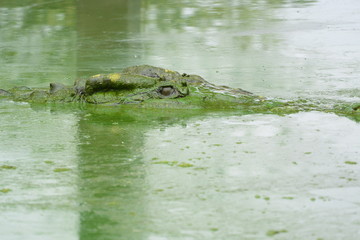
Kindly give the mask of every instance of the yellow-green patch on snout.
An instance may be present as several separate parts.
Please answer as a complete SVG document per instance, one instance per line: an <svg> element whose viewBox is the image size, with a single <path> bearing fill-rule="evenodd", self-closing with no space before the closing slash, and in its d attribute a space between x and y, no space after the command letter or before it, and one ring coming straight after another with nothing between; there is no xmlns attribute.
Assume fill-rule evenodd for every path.
<svg viewBox="0 0 360 240"><path fill-rule="evenodd" d="M93 76L86 80L85 89L86 94L90 95L96 92L102 91L117 90L123 90L142 89L151 87L156 84L156 80L157 79L139 75L135 75L115 73L116 74L100 74Z"/></svg>

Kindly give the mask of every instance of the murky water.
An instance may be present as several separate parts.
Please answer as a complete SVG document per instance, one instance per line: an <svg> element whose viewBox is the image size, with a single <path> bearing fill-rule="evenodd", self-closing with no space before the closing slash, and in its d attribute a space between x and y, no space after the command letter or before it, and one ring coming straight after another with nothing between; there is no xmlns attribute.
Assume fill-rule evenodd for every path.
<svg viewBox="0 0 360 240"><path fill-rule="evenodd" d="M0 100L0 225L1 239L260 239L357 239L360 234L360 194L359 123L347 118L319 112L302 113L284 116L268 115L242 115L238 112L160 110L106 109L89 106L82 108L66 105L43 106ZM1 0L0 5L0 89L21 85L44 86L53 81L71 84L75 78L102 72L113 72L130 65L149 64L201 75L211 82L246 89L260 95L289 98L297 97L331 99L360 103L360 2L355 0L283 1L248 0L244 1L211 1L93 0Z"/></svg>

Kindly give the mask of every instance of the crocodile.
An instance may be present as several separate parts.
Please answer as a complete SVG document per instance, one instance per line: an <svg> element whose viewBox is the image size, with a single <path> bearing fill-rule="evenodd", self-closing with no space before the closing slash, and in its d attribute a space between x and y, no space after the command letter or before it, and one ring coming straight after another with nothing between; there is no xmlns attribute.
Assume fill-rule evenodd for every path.
<svg viewBox="0 0 360 240"><path fill-rule="evenodd" d="M49 88L45 89L39 88L17 87L7 90L0 89L0 97L5 98L9 98L15 101L22 101L34 103L55 103L59 102L63 103L72 102L111 106L122 106L129 105L142 108L163 108L186 109L240 109L245 112L254 113L263 113L286 114L294 113L302 111L314 111L331 112L340 115L352 116L352 118L359 119L360 111L360 104L326 103L319 101L299 99L295 100L289 100L266 98L257 95L242 89L216 85L207 81L200 76L192 74L183 73L149 65L140 65L124 68L121 72L106 74L99 74L86 78L81 78L76 80L73 86L66 86L60 83L50 83Z"/></svg>

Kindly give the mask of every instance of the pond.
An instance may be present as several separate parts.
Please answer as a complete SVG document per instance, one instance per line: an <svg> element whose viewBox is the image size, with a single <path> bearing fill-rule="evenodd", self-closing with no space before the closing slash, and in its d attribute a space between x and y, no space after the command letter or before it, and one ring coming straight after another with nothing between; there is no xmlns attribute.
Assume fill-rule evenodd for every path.
<svg viewBox="0 0 360 240"><path fill-rule="evenodd" d="M213 111L156 109L106 108L90 106L31 104L0 99L0 230L2 239L147 239L152 240L175 239L355 239L360 235L360 125L356 120L329 113L306 112L282 116L266 114L243 114L237 111ZM261 96L290 99L299 98L360 103L360 2L355 0L258 0L230 1L118 0L1 0L0 5L0 88L7 89L18 86L46 87L51 81L71 85L75 79L99 73L115 72L132 65L147 64L199 75L216 84L245 89Z"/></svg>

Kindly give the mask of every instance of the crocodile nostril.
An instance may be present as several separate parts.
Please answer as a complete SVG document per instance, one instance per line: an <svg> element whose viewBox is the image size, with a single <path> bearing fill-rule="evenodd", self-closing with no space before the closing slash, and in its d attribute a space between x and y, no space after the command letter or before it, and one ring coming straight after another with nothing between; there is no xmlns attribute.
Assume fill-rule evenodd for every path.
<svg viewBox="0 0 360 240"><path fill-rule="evenodd" d="M160 93L164 96L170 96L173 92L174 89L171 87L162 87L162 90L161 88Z"/></svg>

